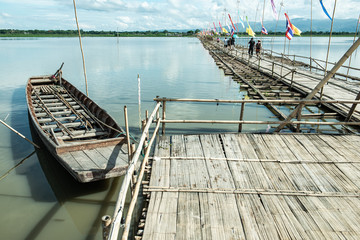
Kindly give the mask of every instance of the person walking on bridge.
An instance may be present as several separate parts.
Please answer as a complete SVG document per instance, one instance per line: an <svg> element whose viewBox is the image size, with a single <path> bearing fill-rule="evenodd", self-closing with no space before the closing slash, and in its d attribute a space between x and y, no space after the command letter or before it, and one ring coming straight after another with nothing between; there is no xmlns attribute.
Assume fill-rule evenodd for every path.
<svg viewBox="0 0 360 240"><path fill-rule="evenodd" d="M249 45L248 53L251 57L253 54L253 53L255 42L253 38L252 37L248 43Z"/></svg>
<svg viewBox="0 0 360 240"><path fill-rule="evenodd" d="M262 46L261 47L261 42L259 39L258 42L256 44L256 54L259 58L260 55L260 53Z"/></svg>

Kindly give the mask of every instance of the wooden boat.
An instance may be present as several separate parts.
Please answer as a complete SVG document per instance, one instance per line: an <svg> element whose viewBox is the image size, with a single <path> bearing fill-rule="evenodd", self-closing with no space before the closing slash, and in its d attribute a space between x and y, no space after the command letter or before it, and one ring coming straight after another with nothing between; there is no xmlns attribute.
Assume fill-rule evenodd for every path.
<svg viewBox="0 0 360 240"><path fill-rule="evenodd" d="M56 74L50 76L32 77L28 80L26 90L26 96L30 120L41 139L45 145L52 154L71 175L81 182L89 182L123 175L128 167L128 163L127 144L123 129L119 127L109 114L88 97L63 78L61 77L61 67Z"/></svg>

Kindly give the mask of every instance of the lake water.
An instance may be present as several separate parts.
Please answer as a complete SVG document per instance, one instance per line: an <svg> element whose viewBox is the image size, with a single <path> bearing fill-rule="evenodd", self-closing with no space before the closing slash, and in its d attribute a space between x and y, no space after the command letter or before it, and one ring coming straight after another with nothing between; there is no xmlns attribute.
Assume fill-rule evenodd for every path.
<svg viewBox="0 0 360 240"><path fill-rule="evenodd" d="M130 130L133 136L139 137L138 73L141 80L141 114L143 119L145 110L153 111L155 104L152 99L157 96L175 98L241 99L246 95L232 79L219 70L211 57L196 38L83 38L83 43L89 88L89 96L112 115L120 125L124 127L123 106L128 106ZM104 214L112 215L114 206L121 183L120 178L86 184L78 184L43 148L32 155L13 171L0 181L0 239L101 239L100 219ZM25 96L25 83L30 76L53 74L64 61L63 77L85 92L85 86L78 38L20 38L14 39L0 38L0 77L2 85L0 89L0 118L26 136L36 141L36 135L32 136L28 120ZM238 120L240 105L192 104L167 103L167 119L178 119ZM0 177L34 151L34 147L0 124ZM167 133L178 133L182 131L186 133L225 131L237 131L237 125L171 125L167 124ZM272 113L262 106L248 104L245 111L245 120L274 120ZM334 38L329 59L336 62L350 46L353 38ZM290 54L307 55L308 38L295 38L290 47ZM323 58L326 53L328 38L313 38L313 57ZM274 51L283 52L283 38L275 38ZM267 126L255 126L243 126L244 131L265 131ZM352 66L359 67L359 57L355 57ZM270 39L264 39L264 46L270 49Z"/></svg>

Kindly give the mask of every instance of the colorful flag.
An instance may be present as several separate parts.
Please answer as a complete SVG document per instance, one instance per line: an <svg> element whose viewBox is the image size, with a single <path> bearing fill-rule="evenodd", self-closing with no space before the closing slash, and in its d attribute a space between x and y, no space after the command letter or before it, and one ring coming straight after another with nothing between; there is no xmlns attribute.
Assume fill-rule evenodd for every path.
<svg viewBox="0 0 360 240"><path fill-rule="evenodd" d="M217 30L214 22L213 21L214 29L215 33L217 33Z"/></svg>
<svg viewBox="0 0 360 240"><path fill-rule="evenodd" d="M292 24L292 25L294 32L295 35L301 36L302 31L296 27Z"/></svg>
<svg viewBox="0 0 360 240"><path fill-rule="evenodd" d="M286 26L287 28L286 33L286 37L290 40L291 40L294 34L294 30L289 18L287 14L285 12L286 22Z"/></svg>
<svg viewBox="0 0 360 240"><path fill-rule="evenodd" d="M236 28L235 27L231 18L230 14L228 14L230 20L234 31L235 31Z"/></svg>
<svg viewBox="0 0 360 240"><path fill-rule="evenodd" d="M224 33L228 33L228 31L224 28L222 28L222 32Z"/></svg>
<svg viewBox="0 0 360 240"><path fill-rule="evenodd" d="M274 16L277 21L278 17L278 16L274 2L274 0L271 0L271 3Z"/></svg>
<svg viewBox="0 0 360 240"><path fill-rule="evenodd" d="M234 29L232 27L230 35L233 36L234 34Z"/></svg>
<svg viewBox="0 0 360 240"><path fill-rule="evenodd" d="M262 26L261 32L266 35L268 35L268 33L264 26Z"/></svg>
<svg viewBox="0 0 360 240"><path fill-rule="evenodd" d="M223 28L222 27L220 22L219 20L220 32L221 32Z"/></svg>
<svg viewBox="0 0 360 240"><path fill-rule="evenodd" d="M261 32L262 33L266 35L268 35L268 33L265 27L264 27L262 18L260 18L262 27Z"/></svg>
<svg viewBox="0 0 360 240"><path fill-rule="evenodd" d="M322 0L320 0L320 3L324 12L328 17L332 22L332 19L324 6Z"/></svg>
<svg viewBox="0 0 360 240"><path fill-rule="evenodd" d="M249 33L247 34L253 37L255 36L255 34L250 26L249 21L248 23L248 18L246 15L246 19L248 26L248 28L246 28L246 33Z"/></svg>
<svg viewBox="0 0 360 240"><path fill-rule="evenodd" d="M246 33L251 36L254 37L255 35L255 34L251 28L248 21L248 17L246 15L246 19L248 26L248 28L246 28Z"/></svg>

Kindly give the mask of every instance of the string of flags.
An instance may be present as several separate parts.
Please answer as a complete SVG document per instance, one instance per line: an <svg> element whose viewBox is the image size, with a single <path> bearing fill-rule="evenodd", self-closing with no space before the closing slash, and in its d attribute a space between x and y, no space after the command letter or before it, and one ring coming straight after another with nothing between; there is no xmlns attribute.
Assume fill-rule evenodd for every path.
<svg viewBox="0 0 360 240"><path fill-rule="evenodd" d="M221 24L219 20L219 23L220 29L218 32L216 27L215 22L213 22L214 30L209 30L213 27L210 27L208 31L204 32L202 33L206 34L207 32L211 35L224 33L228 35L234 36L236 31L240 32L239 31L238 26L240 23L244 29L245 28L248 35L252 37L255 37L255 33L251 27L248 20L248 17L242 18L239 13L238 16L238 24L235 24L234 23L230 15L231 14L228 14L229 20L230 18L231 25L225 26L225 29ZM285 36L290 40L292 39L294 35L301 36L302 31L293 24L291 22L289 17L287 13L285 13L286 25L286 29ZM276 8L274 0L270 0L271 2L272 12L275 19L278 20L279 16L277 11ZM332 21L333 20L326 9L323 3L323 0L319 0L319 2L323 11L328 18ZM261 33L267 35L269 34L263 23L263 19L259 19L261 20ZM245 26L245 18L247 26ZM280 5L283 6L282 2ZM280 11L281 13L281 9L280 7ZM226 26L228 29L227 31Z"/></svg>

